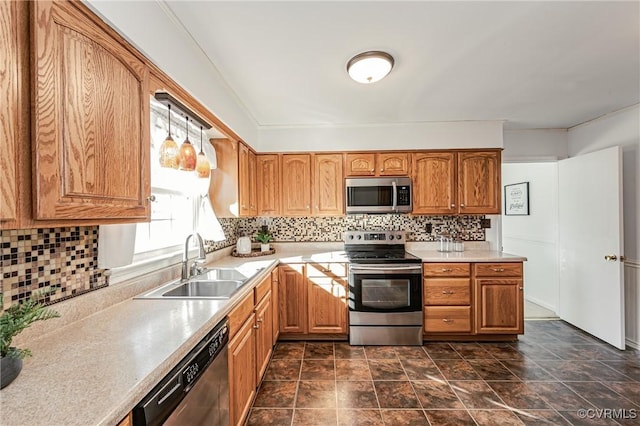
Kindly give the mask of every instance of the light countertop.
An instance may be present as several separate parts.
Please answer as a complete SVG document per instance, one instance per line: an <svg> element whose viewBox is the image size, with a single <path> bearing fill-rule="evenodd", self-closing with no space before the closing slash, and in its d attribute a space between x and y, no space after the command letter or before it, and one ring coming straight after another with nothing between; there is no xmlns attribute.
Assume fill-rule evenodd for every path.
<svg viewBox="0 0 640 426"><path fill-rule="evenodd" d="M320 262L347 262L341 243L306 243L276 244L276 254L254 258L224 257L207 266L213 267L230 266L255 277L228 300L179 300L127 299L49 332L20 345L31 349L33 357L25 359L23 369L16 380L0 392L0 425L113 425L120 421L215 325L279 263ZM526 258L487 250L470 250L460 253L441 253L426 246L414 246L407 250L426 261L495 262L522 261ZM67 302L79 304L92 299L81 297Z"/></svg>

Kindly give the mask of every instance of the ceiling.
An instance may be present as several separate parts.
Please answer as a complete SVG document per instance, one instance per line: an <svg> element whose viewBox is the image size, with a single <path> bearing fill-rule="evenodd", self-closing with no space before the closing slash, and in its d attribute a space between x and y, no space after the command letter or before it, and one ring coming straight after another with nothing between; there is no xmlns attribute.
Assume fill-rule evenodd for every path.
<svg viewBox="0 0 640 426"><path fill-rule="evenodd" d="M640 3L636 1L619 2L605 1L534 2L378 1L256 1L164 1L208 57L259 127L282 127L462 121L471 120L504 120L506 129L568 128L613 111L638 103L640 99ZM363 85L349 79L345 65L353 55L370 50L384 50L395 57L395 66L388 78L371 85Z"/></svg>

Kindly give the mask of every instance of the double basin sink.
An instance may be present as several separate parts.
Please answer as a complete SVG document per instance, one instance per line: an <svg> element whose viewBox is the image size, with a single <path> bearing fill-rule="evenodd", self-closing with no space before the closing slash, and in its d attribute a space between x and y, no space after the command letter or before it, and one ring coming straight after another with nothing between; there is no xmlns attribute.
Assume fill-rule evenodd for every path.
<svg viewBox="0 0 640 426"><path fill-rule="evenodd" d="M228 299L253 276L246 275L234 268L215 268L206 270L201 274L188 279L170 283L162 286L138 297L146 299L216 299L221 300Z"/></svg>

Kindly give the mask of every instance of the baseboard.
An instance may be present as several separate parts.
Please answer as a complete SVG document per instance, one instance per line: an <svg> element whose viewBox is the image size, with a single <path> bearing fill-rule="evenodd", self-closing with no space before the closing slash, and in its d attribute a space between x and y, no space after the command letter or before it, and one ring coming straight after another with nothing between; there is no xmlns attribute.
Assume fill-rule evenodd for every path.
<svg viewBox="0 0 640 426"><path fill-rule="evenodd" d="M557 313L557 307L555 307L541 300L535 298L529 297L525 297L525 300L531 302L547 309L555 313Z"/></svg>

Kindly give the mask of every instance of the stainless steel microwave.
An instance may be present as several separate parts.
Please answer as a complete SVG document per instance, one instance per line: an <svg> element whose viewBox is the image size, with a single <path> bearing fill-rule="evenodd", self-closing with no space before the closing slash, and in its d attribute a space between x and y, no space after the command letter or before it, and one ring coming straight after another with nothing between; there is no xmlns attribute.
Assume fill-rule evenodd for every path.
<svg viewBox="0 0 640 426"><path fill-rule="evenodd" d="M383 177L379 178L349 178L345 179L346 187L346 213L351 214L374 213L402 213L411 212L412 208L412 190L410 177Z"/></svg>

